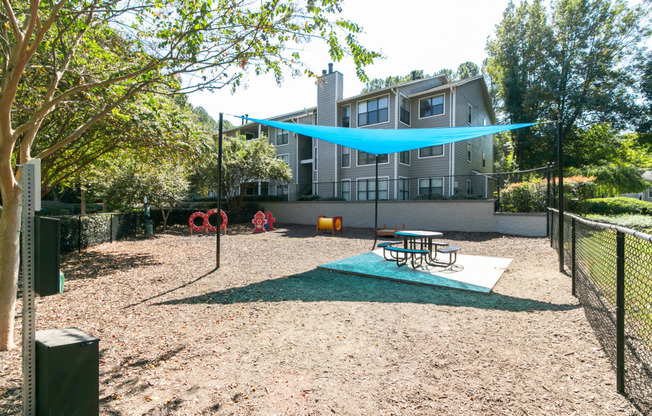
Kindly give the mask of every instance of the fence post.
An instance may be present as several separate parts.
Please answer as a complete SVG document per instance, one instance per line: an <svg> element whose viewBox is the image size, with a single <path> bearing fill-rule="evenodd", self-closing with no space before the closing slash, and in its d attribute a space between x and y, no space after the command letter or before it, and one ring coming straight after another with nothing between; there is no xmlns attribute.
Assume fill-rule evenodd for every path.
<svg viewBox="0 0 652 416"><path fill-rule="evenodd" d="M574 217L572 217L571 222L571 273L572 291L572 295L576 297L576 221Z"/></svg>
<svg viewBox="0 0 652 416"><path fill-rule="evenodd" d="M110 227L109 231L110 235L110 242L113 243L113 215L111 212L110 217Z"/></svg>
<svg viewBox="0 0 652 416"><path fill-rule="evenodd" d="M81 253L82 247L82 215L80 214L78 218L79 218L78 223L78 253Z"/></svg>
<svg viewBox="0 0 652 416"><path fill-rule="evenodd" d="M546 184L547 182L546 189L546 220L547 232L547 236L549 236L550 230L550 212L548 209L550 206L550 192L551 188L550 179L550 162L547 162L546 167Z"/></svg>
<svg viewBox="0 0 652 416"><path fill-rule="evenodd" d="M550 247L552 248L554 247L553 242L553 228L555 212L551 210L549 210L551 218L550 224L549 235L550 243Z"/></svg>
<svg viewBox="0 0 652 416"><path fill-rule="evenodd" d="M616 361L617 379L617 391L623 395L625 392L625 235L621 231L617 231L617 284L616 333L617 341Z"/></svg>

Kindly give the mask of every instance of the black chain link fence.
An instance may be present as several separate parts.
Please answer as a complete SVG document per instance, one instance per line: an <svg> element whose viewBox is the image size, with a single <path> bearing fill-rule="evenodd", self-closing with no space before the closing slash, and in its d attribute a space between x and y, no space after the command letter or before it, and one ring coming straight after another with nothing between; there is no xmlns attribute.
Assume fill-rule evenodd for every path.
<svg viewBox="0 0 652 416"><path fill-rule="evenodd" d="M652 236L609 224L599 223L566 214L563 223L564 270L569 271L573 280L573 291L584 306L586 315L596 334L598 339L617 372L617 389L623 393L645 414L652 414ZM559 252L559 212L551 208L551 245Z"/></svg>
<svg viewBox="0 0 652 416"><path fill-rule="evenodd" d="M60 219L60 231L61 253L67 253L75 250L79 250L103 243L114 241L138 234L142 227L142 213L108 213L106 214L78 215L63 216L55 217Z"/></svg>

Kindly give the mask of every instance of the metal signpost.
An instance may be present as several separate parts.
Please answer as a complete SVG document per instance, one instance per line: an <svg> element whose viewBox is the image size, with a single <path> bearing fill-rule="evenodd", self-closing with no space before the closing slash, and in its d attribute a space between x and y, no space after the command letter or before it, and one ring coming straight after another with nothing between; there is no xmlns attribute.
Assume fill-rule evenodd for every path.
<svg viewBox="0 0 652 416"><path fill-rule="evenodd" d="M22 328L23 379L22 398L24 416L34 416L36 411L35 395L35 331L34 278L35 256L34 252L35 240L34 220L35 210L40 206L40 159L34 159L29 163L21 165L22 209L22 268L23 288L22 295L23 305Z"/></svg>

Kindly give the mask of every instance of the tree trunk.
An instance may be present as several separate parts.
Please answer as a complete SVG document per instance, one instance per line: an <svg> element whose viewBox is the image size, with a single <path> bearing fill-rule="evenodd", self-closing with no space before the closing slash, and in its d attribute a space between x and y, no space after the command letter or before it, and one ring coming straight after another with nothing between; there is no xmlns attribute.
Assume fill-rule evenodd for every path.
<svg viewBox="0 0 652 416"><path fill-rule="evenodd" d="M166 231L168 218L172 208L170 208L167 210L166 210L162 208L161 211L163 218L163 233L167 232Z"/></svg>
<svg viewBox="0 0 652 416"><path fill-rule="evenodd" d="M14 326L19 263L19 258L21 211L21 189L15 181L9 189L2 189L2 197L3 201L2 214L0 218L0 351L4 351L14 347Z"/></svg>
<svg viewBox="0 0 652 416"><path fill-rule="evenodd" d="M82 215L86 215L86 209L85 196L85 192L83 188L80 188L80 214Z"/></svg>

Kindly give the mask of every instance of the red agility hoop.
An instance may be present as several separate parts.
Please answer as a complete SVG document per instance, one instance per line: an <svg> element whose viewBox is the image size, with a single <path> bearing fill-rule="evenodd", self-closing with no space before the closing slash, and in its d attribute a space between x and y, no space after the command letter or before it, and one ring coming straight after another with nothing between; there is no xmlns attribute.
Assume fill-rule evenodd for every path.
<svg viewBox="0 0 652 416"><path fill-rule="evenodd" d="M210 231L215 232L217 231L217 227L212 225L210 222L210 216L214 214L217 214L217 210L218 209L214 208L210 210L205 214L205 227Z"/></svg>
<svg viewBox="0 0 652 416"><path fill-rule="evenodd" d="M215 208L210 210L206 213L198 212L193 213L189 218L189 223L191 234L193 230L197 232L205 230L216 232L218 227L211 224L209 219L212 214L217 214L218 210ZM226 227L228 222L228 218L225 212L221 210L220 213L222 220L219 228L226 233ZM202 217L202 222L201 226L197 226L193 221L198 217Z"/></svg>
<svg viewBox="0 0 652 416"><path fill-rule="evenodd" d="M196 231L198 232L203 230L206 228L207 218L204 213L200 212L194 212L189 218L189 224L191 231ZM203 221L202 220L202 225L200 226L195 225L194 220L194 219L198 217L201 217Z"/></svg>

